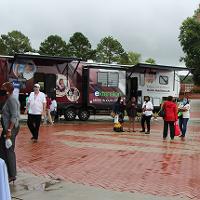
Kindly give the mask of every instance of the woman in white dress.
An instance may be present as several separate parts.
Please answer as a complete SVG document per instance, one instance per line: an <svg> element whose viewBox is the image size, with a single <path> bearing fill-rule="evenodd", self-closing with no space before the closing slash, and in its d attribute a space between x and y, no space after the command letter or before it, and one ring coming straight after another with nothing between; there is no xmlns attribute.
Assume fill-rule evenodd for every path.
<svg viewBox="0 0 200 200"><path fill-rule="evenodd" d="M6 165L4 161L4 159L3 161L0 157L0 200L11 200L10 190L8 181L8 177Z"/></svg>

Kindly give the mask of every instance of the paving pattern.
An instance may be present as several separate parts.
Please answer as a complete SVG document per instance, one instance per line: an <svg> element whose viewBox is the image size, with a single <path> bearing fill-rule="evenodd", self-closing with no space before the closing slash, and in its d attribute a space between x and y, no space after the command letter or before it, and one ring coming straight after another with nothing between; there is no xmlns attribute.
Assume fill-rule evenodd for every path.
<svg viewBox="0 0 200 200"><path fill-rule="evenodd" d="M188 136L184 142L177 136L172 143L168 137L167 141L162 142L162 133L163 123L161 119L157 121L152 121L152 130L150 135L141 134L140 132L132 133L127 132L121 133L116 133L112 131L112 123L107 121L105 122L68 123L64 124L58 124L54 126L41 126L39 142L33 144L30 140L30 134L26 126L22 127L17 139L16 146L17 162L18 168L26 172L30 172L34 174L48 177L59 178L74 183L78 183L118 191L138 192L144 194L151 194L162 197L189 199L200 200L200 128L199 121L200 113L196 108L192 115L195 120L190 122L188 129ZM140 125L138 122L136 130L140 131Z"/></svg>

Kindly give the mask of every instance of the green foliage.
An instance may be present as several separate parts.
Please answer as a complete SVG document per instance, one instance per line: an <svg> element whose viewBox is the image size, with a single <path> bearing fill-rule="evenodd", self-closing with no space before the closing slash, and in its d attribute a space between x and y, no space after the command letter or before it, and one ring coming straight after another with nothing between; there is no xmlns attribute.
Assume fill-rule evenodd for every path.
<svg viewBox="0 0 200 200"><path fill-rule="evenodd" d="M148 58L145 62L145 63L152 64L156 64L156 61L152 58Z"/></svg>
<svg viewBox="0 0 200 200"><path fill-rule="evenodd" d="M184 84L193 84L194 82L193 82L193 76L188 76L184 79L185 76L180 76L181 83L184 83ZM184 79L184 80L183 79ZM182 81L183 80L183 81Z"/></svg>
<svg viewBox="0 0 200 200"><path fill-rule="evenodd" d="M29 38L20 32L18 31L11 31L13 32L8 32L8 34L2 34L0 38L0 53L6 55L14 55L16 53L23 53L33 51L33 50L30 43Z"/></svg>
<svg viewBox="0 0 200 200"><path fill-rule="evenodd" d="M135 65L139 63L141 59L141 54L136 52L130 51L132 52L128 52L128 57L130 66L131 65Z"/></svg>
<svg viewBox="0 0 200 200"><path fill-rule="evenodd" d="M119 41L110 36L103 38L97 46L97 50L96 48L97 54L97 60L100 62L108 63L117 62L117 63L124 62L125 58L126 57L125 52L122 46Z"/></svg>
<svg viewBox="0 0 200 200"><path fill-rule="evenodd" d="M69 56L73 57L82 58L83 60L94 59L95 57L96 51L91 49L91 45L87 37L85 37L82 33L78 32L74 33L72 37L71 37L67 46L67 51L68 49Z"/></svg>
<svg viewBox="0 0 200 200"><path fill-rule="evenodd" d="M6 46L2 39L0 37L0 55L7 55L7 51Z"/></svg>
<svg viewBox="0 0 200 200"><path fill-rule="evenodd" d="M125 52L120 56L120 60L119 63L123 65L129 65L130 63L129 62L129 58L127 53Z"/></svg>
<svg viewBox="0 0 200 200"><path fill-rule="evenodd" d="M200 25L199 18L197 18L197 17L199 13L199 9L198 9L193 17L190 17L183 21L182 26L181 24L180 31L179 40L182 47L183 51L185 54L183 58L181 58L185 63L187 67L192 69L192 71L194 82L195 84L200 85Z"/></svg>
<svg viewBox="0 0 200 200"><path fill-rule="evenodd" d="M67 47L66 43L60 36L56 35L51 35L46 39L45 40L45 41L41 43L39 49L39 53L42 55L59 56L67 56Z"/></svg>

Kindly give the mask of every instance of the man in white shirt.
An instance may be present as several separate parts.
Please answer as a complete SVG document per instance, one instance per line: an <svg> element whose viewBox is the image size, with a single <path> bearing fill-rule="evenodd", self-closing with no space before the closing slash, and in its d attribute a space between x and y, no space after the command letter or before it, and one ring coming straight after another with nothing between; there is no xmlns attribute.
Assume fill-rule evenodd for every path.
<svg viewBox="0 0 200 200"><path fill-rule="evenodd" d="M142 130L139 132L145 132L145 135L146 134L150 134L150 123L153 112L153 105L150 101L150 97L148 96L147 95L144 99L144 102L142 106L142 112L143 110L141 121ZM146 133L145 130L145 122L146 121L147 127L147 131Z"/></svg>
<svg viewBox="0 0 200 200"><path fill-rule="evenodd" d="M31 92L28 99L25 113L29 112L28 113L28 117L27 124L31 132L32 136L31 140L33 140L33 142L37 142L38 138L40 124L41 122L41 118L44 114L46 110L46 98L44 93L42 92L40 92L40 86L39 84L35 84L34 87L34 92Z"/></svg>

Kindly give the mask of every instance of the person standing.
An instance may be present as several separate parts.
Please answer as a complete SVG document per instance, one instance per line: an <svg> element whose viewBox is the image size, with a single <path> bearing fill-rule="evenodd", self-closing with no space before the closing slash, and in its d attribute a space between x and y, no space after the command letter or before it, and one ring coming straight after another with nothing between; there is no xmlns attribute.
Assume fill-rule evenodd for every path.
<svg viewBox="0 0 200 200"><path fill-rule="evenodd" d="M121 127L120 132L124 132L123 128L124 120L124 119L125 103L123 98L120 96L119 96L117 100L114 104L113 109L113 113L114 111L115 115L118 115L118 122L120 123Z"/></svg>
<svg viewBox="0 0 200 200"><path fill-rule="evenodd" d="M142 106L142 111L143 111L141 119L141 122L142 130L139 132L145 132L145 135L146 134L150 134L150 123L153 112L153 108L154 110L152 102L151 103L150 98L151 97L147 96L145 97L144 98L144 102ZM147 126L147 130L146 133L145 131L145 121Z"/></svg>
<svg viewBox="0 0 200 200"><path fill-rule="evenodd" d="M185 135L187 130L187 126L190 116L190 107L189 100L187 98L183 98L183 100L180 104L178 108L179 112L183 113L179 116L179 126L182 134L180 136L183 140L185 137Z"/></svg>
<svg viewBox="0 0 200 200"><path fill-rule="evenodd" d="M11 200L11 197L9 184L8 177L7 168L4 160L0 158L0 199L3 200Z"/></svg>
<svg viewBox="0 0 200 200"><path fill-rule="evenodd" d="M51 125L53 125L52 116L51 118L50 110L50 106L52 103L52 102L51 98L47 95L45 95L46 97L46 109L44 119L44 124L47 124L48 121Z"/></svg>
<svg viewBox="0 0 200 200"><path fill-rule="evenodd" d="M52 101L50 107L50 112L52 119L53 123L55 119L55 117L57 114L57 103L55 98L52 98Z"/></svg>
<svg viewBox="0 0 200 200"><path fill-rule="evenodd" d="M170 136L171 140L173 140L175 135L174 123L178 120L178 111L176 103L173 102L173 98L172 96L168 96L167 101L164 102L162 108L164 112L165 113L163 118L164 120L163 138L165 140L167 138L168 132L168 125L170 128Z"/></svg>
<svg viewBox="0 0 200 200"><path fill-rule="evenodd" d="M17 170L16 169L16 155L14 149L15 151L15 140L20 128L19 122L20 118L20 104L19 102L13 94L14 88L13 84L9 82L5 82L0 89L4 90L7 96L7 99L2 109L1 122L3 130L1 134L0 141L0 158L2 158L5 162L7 166L8 174L9 178L9 182L12 181L14 182L16 179Z"/></svg>
<svg viewBox="0 0 200 200"><path fill-rule="evenodd" d="M136 132L135 129L135 124L136 108L137 108L136 99L135 97L131 97L126 106L126 109L129 121L129 125L128 132L132 131L131 130L131 128L132 126L133 132Z"/></svg>
<svg viewBox="0 0 200 200"><path fill-rule="evenodd" d="M40 91L40 85L36 83L35 85L34 83L34 92L31 92L29 98L28 97L27 107L25 111L25 113L28 113L28 117L27 124L32 135L31 141L32 140L33 142L37 142L39 133L39 131L41 120L42 115L44 115L46 110L46 98L44 93Z"/></svg>

